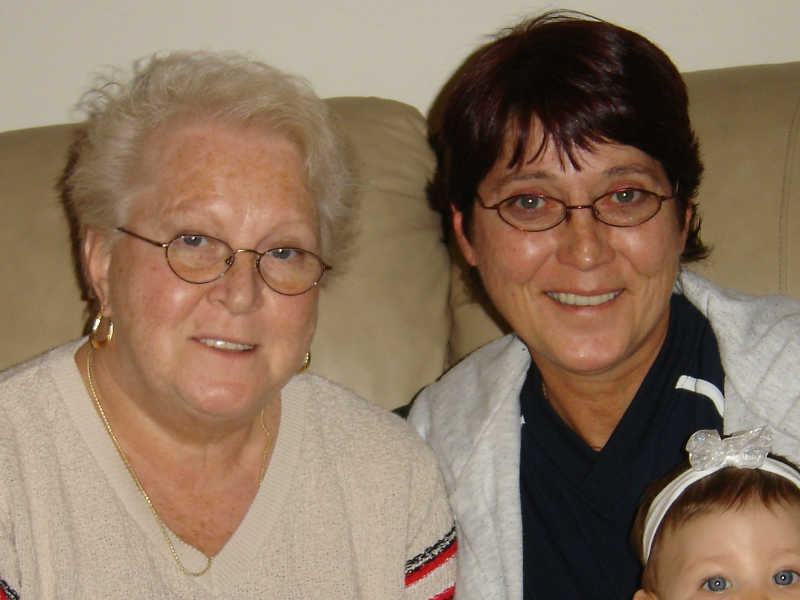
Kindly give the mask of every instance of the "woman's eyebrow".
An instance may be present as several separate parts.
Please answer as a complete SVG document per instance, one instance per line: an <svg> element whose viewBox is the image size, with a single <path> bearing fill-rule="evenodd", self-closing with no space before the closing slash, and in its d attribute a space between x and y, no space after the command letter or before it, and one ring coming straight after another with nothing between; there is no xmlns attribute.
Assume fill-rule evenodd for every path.
<svg viewBox="0 0 800 600"><path fill-rule="evenodd" d="M603 172L603 175L611 177L616 176L621 176L635 174L645 175L655 179L658 175L655 169L651 167L636 163L631 164L619 165L608 168Z"/></svg>
<svg viewBox="0 0 800 600"><path fill-rule="evenodd" d="M552 172L545 169L539 169L532 171L526 171L514 170L504 175L498 179L498 185L504 185L509 183L529 181L545 181L554 179L557 176ZM611 166L600 174L605 177L616 177L635 174L647 176L655 180L658 179L658 172L652 167L638 163Z"/></svg>
<svg viewBox="0 0 800 600"><path fill-rule="evenodd" d="M514 182L521 181L546 180L554 178L553 174L545 170L538 170L534 171L513 171L503 176L498 180L498 184L503 185Z"/></svg>

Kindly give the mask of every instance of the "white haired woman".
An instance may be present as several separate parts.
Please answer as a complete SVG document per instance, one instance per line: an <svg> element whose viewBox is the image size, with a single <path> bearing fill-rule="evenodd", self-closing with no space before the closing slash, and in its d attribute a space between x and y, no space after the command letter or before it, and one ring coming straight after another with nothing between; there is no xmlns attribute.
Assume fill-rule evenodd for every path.
<svg viewBox="0 0 800 600"><path fill-rule="evenodd" d="M130 80L105 82L88 96L88 113L60 184L77 240L77 258L95 320L91 334L4 373L0 385L0 469L4 479L0 494L0 591L19 598L256 598L428 598L452 596L455 543L452 520L432 455L399 419L327 381L304 373L315 326L320 281L340 248L349 212L342 197L347 174L338 140L324 105L303 81L241 56L175 52L138 63Z"/></svg>

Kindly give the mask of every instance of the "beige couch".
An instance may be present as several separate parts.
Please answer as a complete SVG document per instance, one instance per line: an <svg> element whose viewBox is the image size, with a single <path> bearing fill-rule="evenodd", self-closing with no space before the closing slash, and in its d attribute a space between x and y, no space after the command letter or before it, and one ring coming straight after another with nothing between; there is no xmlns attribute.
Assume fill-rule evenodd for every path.
<svg viewBox="0 0 800 600"><path fill-rule="evenodd" d="M450 363L501 332L464 284L463 269L441 242L438 215L429 210L423 191L434 164L425 139L425 121L415 109L401 103L373 98L338 98L328 101L348 132L357 167L357 193L360 198L359 233L349 268L328 280L322 294L319 327L313 346L312 370L350 387L372 401L390 408L406 403L421 387L435 379ZM706 241L715 247L710 261L697 269L721 284L756 294L782 292L800 298L800 62L697 72L687 75L695 124L707 170L699 195ZM0 368L24 360L52 346L80 335L86 318L73 272L67 229L53 186L65 157L71 125L52 126L0 133L0 218L5 231L0 241L0 279L3 283Z"/></svg>

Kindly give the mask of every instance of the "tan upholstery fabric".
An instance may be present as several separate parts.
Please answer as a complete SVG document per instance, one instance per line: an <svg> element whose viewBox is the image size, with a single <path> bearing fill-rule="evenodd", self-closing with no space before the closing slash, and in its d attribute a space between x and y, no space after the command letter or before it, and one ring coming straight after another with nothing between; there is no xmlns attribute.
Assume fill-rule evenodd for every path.
<svg viewBox="0 0 800 600"><path fill-rule="evenodd" d="M723 285L756 294L781 292L800 298L800 62L780 65L754 66L690 73L685 77L690 90L692 120L699 138L706 170L698 198L703 222L703 240L714 247L707 264L692 268Z"/></svg>
<svg viewBox="0 0 800 600"><path fill-rule="evenodd" d="M21 361L58 344L79 336L84 319L84 309L72 264L68 227L54 188L64 162L72 131L68 124L0 133L0 226L3 230L0 241L0 280L3 291L0 301L0 368Z"/></svg>
<svg viewBox="0 0 800 600"><path fill-rule="evenodd" d="M350 263L339 267L323 288L318 331L312 347L312 370L355 390L372 401L390 408L406 403L416 391L442 373L446 364L499 335L501 331L466 285L462 262L450 260L441 240L438 216L429 209L423 192L434 165L425 140L425 121L415 109L401 103L373 98L337 98L328 101L348 134L356 169L355 193L359 202L358 231ZM692 112L708 173L699 194L706 241L715 246L712 261L699 269L721 284L754 293L785 292L800 298L800 62L787 64L716 70L688 74ZM0 216L4 230L0 240L0 273L4 292L0 300L0 369L79 335L86 317L72 270L67 228L53 186L65 157L71 127L63 125L0 133Z"/></svg>
<svg viewBox="0 0 800 600"><path fill-rule="evenodd" d="M445 248L441 242L439 217L424 201L424 187L432 171L434 160L425 138L425 123L418 111L404 104L379 99L341 98L329 102L345 123L355 160L356 190L359 207L358 233L351 258L342 276L331 278L322 290L318 328L312 348L312 371L342 383L369 399L391 408L407 403L422 385L434 381L443 370L450 327L447 299L449 288L449 262Z"/></svg>

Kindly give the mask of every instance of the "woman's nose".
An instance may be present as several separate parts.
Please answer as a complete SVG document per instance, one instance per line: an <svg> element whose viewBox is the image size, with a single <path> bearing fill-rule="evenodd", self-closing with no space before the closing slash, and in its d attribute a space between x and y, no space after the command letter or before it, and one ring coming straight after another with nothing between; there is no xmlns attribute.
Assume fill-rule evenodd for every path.
<svg viewBox="0 0 800 600"><path fill-rule="evenodd" d="M608 226L595 219L590 206L581 206L569 210L565 221L559 226L562 230L557 255L558 260L580 270L589 270L599 265L604 264L612 259L614 252L608 241Z"/></svg>
<svg viewBox="0 0 800 600"><path fill-rule="evenodd" d="M210 293L211 298L225 304L229 311L235 314L251 312L258 309L262 305L264 290L268 289L256 267L257 253L250 251L240 251L231 255L228 261L230 266L225 274L218 280L212 284L214 286Z"/></svg>

